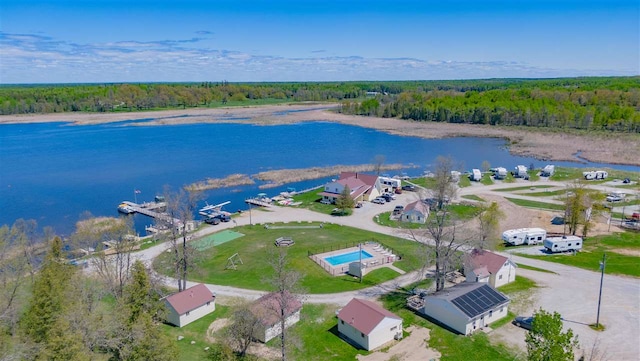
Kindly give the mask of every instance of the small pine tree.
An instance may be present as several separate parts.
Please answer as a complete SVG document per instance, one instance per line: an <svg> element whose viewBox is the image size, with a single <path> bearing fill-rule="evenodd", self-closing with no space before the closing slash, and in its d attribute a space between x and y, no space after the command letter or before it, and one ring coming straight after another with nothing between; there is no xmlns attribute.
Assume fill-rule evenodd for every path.
<svg viewBox="0 0 640 361"><path fill-rule="evenodd" d="M353 207L355 206L355 202L351 196L351 191L349 187L345 185L344 189L336 200L336 207L340 209L343 214L348 209L354 208Z"/></svg>

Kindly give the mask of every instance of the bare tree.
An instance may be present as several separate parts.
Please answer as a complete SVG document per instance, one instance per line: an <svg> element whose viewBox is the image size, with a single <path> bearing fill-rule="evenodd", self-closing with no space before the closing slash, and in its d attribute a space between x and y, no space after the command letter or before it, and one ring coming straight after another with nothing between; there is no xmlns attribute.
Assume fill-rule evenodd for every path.
<svg viewBox="0 0 640 361"><path fill-rule="evenodd" d="M376 174L376 175L380 175L381 172L386 159L384 155L380 154L379 154L375 156L373 161L374 165L374 170Z"/></svg>
<svg viewBox="0 0 640 361"><path fill-rule="evenodd" d="M429 215L423 228L416 230L410 230L410 234L413 239L424 244L426 248L420 251L426 253L425 263L435 262L435 276L436 292L444 289L446 274L454 269L456 265L461 264L462 260L461 250L472 248L477 241L470 237L463 237L458 234L460 220L451 212L450 201L456 198L457 186L452 182L451 173L453 169L453 162L451 158L445 157L438 157L436 162L434 176L434 185L431 191L434 202L434 208Z"/></svg>
<svg viewBox="0 0 640 361"><path fill-rule="evenodd" d="M261 323L261 315L256 315L250 304L246 303L238 305L231 318L231 324L227 331L228 338L233 349L242 357L245 355L249 347L253 341L256 333Z"/></svg>
<svg viewBox="0 0 640 361"><path fill-rule="evenodd" d="M500 209L496 202L492 202L488 207L483 207L478 215L479 227L479 239L478 248L483 249L491 249L495 248L495 239L497 239L497 234L499 226L499 221L505 217L505 214Z"/></svg>
<svg viewBox="0 0 640 361"><path fill-rule="evenodd" d="M299 286L299 282L303 276L298 272L291 270L288 265L287 253L284 248L278 248L277 251L272 251L268 258L274 272L271 277L266 280L275 290L275 304L276 311L282 332L280 335L281 357L282 361L286 361L287 357L287 346L290 341L288 333L286 329L286 320L289 315L287 311L291 309L291 304L300 302L302 290Z"/></svg>
<svg viewBox="0 0 640 361"><path fill-rule="evenodd" d="M580 181L576 181L568 186L567 192L565 198L565 223L569 228L569 233L575 236L580 226L582 229L582 236L586 237L593 224L592 220L596 213L600 212L602 208L601 204L605 197L599 192L587 188L584 182Z"/></svg>
<svg viewBox="0 0 640 361"><path fill-rule="evenodd" d="M122 297L124 288L129 279L132 262L131 253L137 245L137 238L134 234L132 220L128 218L107 218L101 217L86 219L77 223L75 232L72 237L78 245L83 245L87 247L94 247L99 251L90 259L96 273L105 284L113 296L117 298Z"/></svg>
<svg viewBox="0 0 640 361"><path fill-rule="evenodd" d="M196 209L197 202L202 194L198 192L190 192L182 189L177 192L173 192L166 186L164 194L166 205L166 211L165 215L156 219L161 228L166 228L173 255L173 266L178 283L178 287L179 291L186 289L186 285L188 272L193 266L193 260L194 250L188 245L189 233L192 228L193 222L193 216Z"/></svg>

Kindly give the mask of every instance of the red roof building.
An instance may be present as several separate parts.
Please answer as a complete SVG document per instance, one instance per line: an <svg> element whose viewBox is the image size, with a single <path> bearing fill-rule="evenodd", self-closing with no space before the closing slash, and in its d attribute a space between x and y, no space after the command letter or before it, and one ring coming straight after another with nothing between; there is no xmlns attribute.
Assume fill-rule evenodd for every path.
<svg viewBox="0 0 640 361"><path fill-rule="evenodd" d="M391 341L402 337L402 319L398 316L376 304L370 301L354 298L338 313L338 330L342 336L352 343L367 350L372 350L381 346Z"/></svg>
<svg viewBox="0 0 640 361"><path fill-rule="evenodd" d="M492 252L484 250L474 249L467 257L465 265L465 275L468 282L486 282L495 287L499 287L515 280L517 265L507 258Z"/></svg>
<svg viewBox="0 0 640 361"><path fill-rule="evenodd" d="M261 325L255 332L254 337L262 342L267 342L273 338L281 334L281 321L280 319L281 305L284 305L285 323L285 329L299 321L302 304L299 300L288 292L280 293L274 292L265 295L260 298L251 306L250 310L260 321Z"/></svg>
<svg viewBox="0 0 640 361"><path fill-rule="evenodd" d="M214 311L215 309L215 297L211 291L203 284L198 284L180 292L168 296L163 299L167 308L167 322L174 325L182 327Z"/></svg>

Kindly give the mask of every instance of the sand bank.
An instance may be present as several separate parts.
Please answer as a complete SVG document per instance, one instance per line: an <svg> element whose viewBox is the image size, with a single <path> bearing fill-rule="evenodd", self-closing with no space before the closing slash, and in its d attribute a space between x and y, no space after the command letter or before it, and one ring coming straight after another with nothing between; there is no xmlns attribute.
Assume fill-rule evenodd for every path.
<svg viewBox="0 0 640 361"><path fill-rule="evenodd" d="M615 133L599 134L566 134L557 130L551 131L535 128L519 128L478 125L420 122L399 119L356 116L340 114L333 111L339 105L323 103L297 103L289 105L280 105L216 108L212 109L202 108L148 112L122 113L71 113L28 115L14 115L0 116L0 124L47 122L70 122L77 125L83 125L143 119L152 119L146 125L162 125L200 123L242 123L262 125L272 125L287 124L311 121L328 121L370 128L397 135L428 138L469 137L490 137L507 139L510 144L509 151L514 154L552 161L578 161L582 159L594 162L636 165L640 166L640 135ZM132 126L141 124L136 122Z"/></svg>

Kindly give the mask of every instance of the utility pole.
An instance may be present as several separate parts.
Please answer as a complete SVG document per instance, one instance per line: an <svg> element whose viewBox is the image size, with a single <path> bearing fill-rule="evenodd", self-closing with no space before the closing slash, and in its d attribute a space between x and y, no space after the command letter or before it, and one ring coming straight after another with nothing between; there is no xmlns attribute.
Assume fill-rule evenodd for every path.
<svg viewBox="0 0 640 361"><path fill-rule="evenodd" d="M362 243L360 243L359 246L359 267L360 283L362 283L363 275L362 258Z"/></svg>
<svg viewBox="0 0 640 361"><path fill-rule="evenodd" d="M601 276L600 285L599 295L598 304L597 314L596 329L600 327L599 322L600 310L602 291L604 273L606 262L606 253L603 253L603 258L601 262L600 263Z"/></svg>

